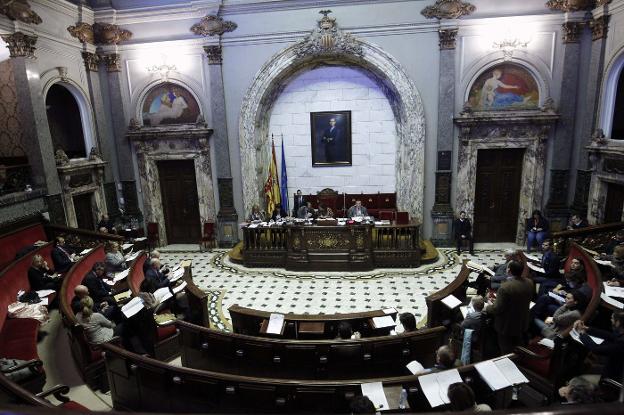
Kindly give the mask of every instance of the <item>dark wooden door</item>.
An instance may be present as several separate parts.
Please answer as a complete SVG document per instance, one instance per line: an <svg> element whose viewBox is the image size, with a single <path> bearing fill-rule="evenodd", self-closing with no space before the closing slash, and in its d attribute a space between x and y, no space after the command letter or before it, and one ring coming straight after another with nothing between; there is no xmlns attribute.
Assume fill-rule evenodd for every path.
<svg viewBox="0 0 624 415"><path fill-rule="evenodd" d="M520 187L521 183L522 161L524 154L524 149L505 149L501 150L478 150L475 200L474 223L473 234L475 241L486 242L511 242L515 240L518 221Z"/></svg>
<svg viewBox="0 0 624 415"><path fill-rule="evenodd" d="M88 193L84 194L73 196L74 210L76 215L77 223L78 228L91 230L95 230L93 202L93 193Z"/></svg>
<svg viewBox="0 0 624 415"><path fill-rule="evenodd" d="M612 183L608 183L607 188L607 196L605 206L605 214L604 223L619 222L621 221L624 204L624 186Z"/></svg>
<svg viewBox="0 0 624 415"><path fill-rule="evenodd" d="M194 162L190 160L174 161L158 161L158 167L167 238L168 244L181 243L198 243L201 233L201 229L195 171Z"/></svg>

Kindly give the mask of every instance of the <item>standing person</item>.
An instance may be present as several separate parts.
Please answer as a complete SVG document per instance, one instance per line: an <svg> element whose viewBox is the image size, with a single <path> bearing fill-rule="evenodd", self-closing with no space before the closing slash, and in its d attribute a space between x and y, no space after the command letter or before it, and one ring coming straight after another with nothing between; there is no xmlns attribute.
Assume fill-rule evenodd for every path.
<svg viewBox="0 0 624 415"><path fill-rule="evenodd" d="M523 344L523 336L529 328L529 305L534 294L534 287L532 281L522 277L523 266L521 262L513 261L508 265L508 273L512 278L501 285L497 292L496 299L494 303L485 309L485 313L494 316L494 327L498 337L498 342L501 354L512 353L515 347Z"/></svg>
<svg viewBox="0 0 624 415"><path fill-rule="evenodd" d="M531 252L533 246L537 243L538 247L542 245L543 241L547 238L549 229L549 222L544 218L539 210L534 210L531 218L527 222L527 252Z"/></svg>
<svg viewBox="0 0 624 415"><path fill-rule="evenodd" d="M470 221L467 217L465 211L461 211L458 219L454 220L454 225L455 237L457 245L457 254L459 255L461 252L461 246L464 241L469 241L469 251L471 255L474 255L474 244L472 234L472 226Z"/></svg>
<svg viewBox="0 0 624 415"><path fill-rule="evenodd" d="M330 118L328 127L323 132L321 142L324 147L325 162L331 163L336 161L340 161L341 150L344 140L341 129L338 128L336 124L336 118Z"/></svg>
<svg viewBox="0 0 624 415"><path fill-rule="evenodd" d="M295 196L294 197L294 206L292 215L293 217L297 217L298 210L304 205L304 197L300 189L298 189Z"/></svg>
<svg viewBox="0 0 624 415"><path fill-rule="evenodd" d="M357 217L361 217L368 216L367 208L363 206L361 200L356 200L355 205L354 205L348 209L347 216L350 218Z"/></svg>

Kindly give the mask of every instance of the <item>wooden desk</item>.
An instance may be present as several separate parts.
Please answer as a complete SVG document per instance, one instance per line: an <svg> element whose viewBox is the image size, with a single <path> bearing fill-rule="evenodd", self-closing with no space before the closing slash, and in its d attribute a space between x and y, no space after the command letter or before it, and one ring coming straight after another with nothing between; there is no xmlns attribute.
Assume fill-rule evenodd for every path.
<svg viewBox="0 0 624 415"><path fill-rule="evenodd" d="M284 267L289 270L314 271L361 271L370 270L380 267L417 267L420 263L421 252L419 240L419 224L401 225L383 225L379 226L359 224L339 226L327 221L314 225L305 225L293 223L266 227L243 227L244 240L243 257L244 265L250 267Z"/></svg>

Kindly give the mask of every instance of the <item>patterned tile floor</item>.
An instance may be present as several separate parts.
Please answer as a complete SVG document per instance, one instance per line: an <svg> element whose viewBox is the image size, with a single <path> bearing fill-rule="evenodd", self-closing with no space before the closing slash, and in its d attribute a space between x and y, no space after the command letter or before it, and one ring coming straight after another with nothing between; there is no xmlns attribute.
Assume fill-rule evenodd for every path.
<svg viewBox="0 0 624 415"><path fill-rule="evenodd" d="M414 313L418 320L422 320L426 314L425 296L445 287L456 277L461 266L461 258L467 258L488 266L502 262L504 249L517 247L513 244L482 244L476 246L475 255L464 253L458 258L453 248L439 248L439 258L435 263L424 265L415 269L379 269L369 272L296 272L267 268L247 268L229 261L226 250L216 250L212 253L186 252L171 250L162 250L163 263L173 265L184 259L191 259L193 263L192 269L195 283L210 294L209 301L211 320L215 327L227 330L231 327L227 310L233 304L267 311L305 313L338 313L357 312L394 306L399 312L408 311Z"/></svg>

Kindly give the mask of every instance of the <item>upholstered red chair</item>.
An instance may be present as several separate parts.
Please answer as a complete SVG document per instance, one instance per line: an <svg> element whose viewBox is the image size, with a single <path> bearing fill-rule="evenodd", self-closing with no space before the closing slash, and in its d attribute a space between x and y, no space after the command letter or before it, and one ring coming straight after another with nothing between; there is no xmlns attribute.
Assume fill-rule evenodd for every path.
<svg viewBox="0 0 624 415"><path fill-rule="evenodd" d="M199 242L200 252L204 250L211 250L216 247L215 226L214 222L205 222L203 228L203 236Z"/></svg>
<svg viewBox="0 0 624 415"><path fill-rule="evenodd" d="M409 213L407 212L396 212L396 224L399 225L405 225L409 224Z"/></svg>
<svg viewBox="0 0 624 415"><path fill-rule="evenodd" d="M147 236L148 250L151 250L156 247L160 245L159 232L159 226L157 222L149 222L147 225Z"/></svg>
<svg viewBox="0 0 624 415"><path fill-rule="evenodd" d="M396 218L394 218L394 213L396 212L389 210L380 210L379 213L379 219L382 220L387 220L392 221Z"/></svg>

